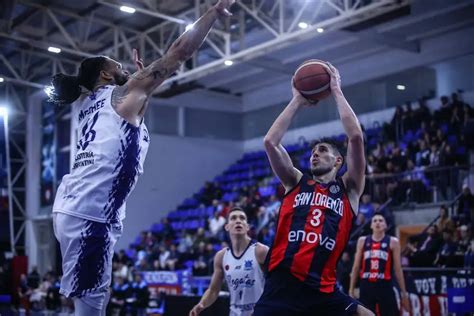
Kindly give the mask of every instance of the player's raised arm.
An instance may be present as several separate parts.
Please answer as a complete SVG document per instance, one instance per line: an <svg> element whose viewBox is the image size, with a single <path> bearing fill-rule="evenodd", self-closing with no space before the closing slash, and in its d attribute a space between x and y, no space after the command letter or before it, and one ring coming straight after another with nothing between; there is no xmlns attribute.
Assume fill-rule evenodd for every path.
<svg viewBox="0 0 474 316"><path fill-rule="evenodd" d="M139 70L130 76L128 82L124 85L115 89L114 94L114 100L116 108L121 106L125 116L134 115L138 115L142 109L144 102L159 85L176 71L182 63L189 59L202 44L214 23L219 16L227 16L231 15L228 10L235 0L219 0L216 5L210 8L200 19L196 21L191 29L185 32L177 39L173 43L166 53L160 58L154 61L146 67L141 67L138 65ZM137 65L138 57L137 56L134 61Z"/></svg>
<svg viewBox="0 0 474 316"><path fill-rule="evenodd" d="M340 76L338 71L335 67L328 63L327 63L329 72L331 76L331 91L336 103L339 114L343 127L348 138L347 159L347 172L343 178L350 195L354 194L356 196L357 202L361 195L362 195L365 183L365 170L366 164L365 159L363 135L359 120L358 119L342 92L340 84ZM357 208L353 210L357 212Z"/></svg>
<svg viewBox="0 0 474 316"><path fill-rule="evenodd" d="M195 305L191 311L190 310L189 316L196 316L200 314L203 310L213 304L216 300L222 287L224 277L223 264L223 257L225 252L225 248L217 252L214 258L214 271L211 280L209 288L205 292L199 303Z"/></svg>
<svg viewBox="0 0 474 316"><path fill-rule="evenodd" d="M273 171L280 180L287 191L297 185L302 176L302 172L295 168L288 153L281 143L283 137L297 112L304 106L309 105L309 102L292 86L293 98L283 111L274 122L264 138L264 146Z"/></svg>

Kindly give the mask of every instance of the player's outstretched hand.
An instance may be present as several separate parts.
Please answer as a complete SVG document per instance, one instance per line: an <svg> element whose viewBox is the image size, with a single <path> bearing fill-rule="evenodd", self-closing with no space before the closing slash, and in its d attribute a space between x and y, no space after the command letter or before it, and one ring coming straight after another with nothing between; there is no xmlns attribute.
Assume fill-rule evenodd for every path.
<svg viewBox="0 0 474 316"><path fill-rule="evenodd" d="M327 70L331 77L330 86L332 92L340 91L341 89L341 78L339 72L331 63L327 62L325 62L325 65Z"/></svg>
<svg viewBox="0 0 474 316"><path fill-rule="evenodd" d="M198 303L200 304L195 305L191 311L190 310L189 316L197 316L205 309L202 303Z"/></svg>
<svg viewBox="0 0 474 316"><path fill-rule="evenodd" d="M137 69L137 71L144 69L144 64L142 59L140 59L139 54L137 49L133 48L132 52L133 54L133 62L135 65Z"/></svg>
<svg viewBox="0 0 474 316"><path fill-rule="evenodd" d="M219 0L215 6L216 10L223 16L228 16L226 17L232 16L232 14L229 10L231 6L235 3L235 0Z"/></svg>
<svg viewBox="0 0 474 316"><path fill-rule="evenodd" d="M294 79L293 77L291 81L293 98L299 105L306 106L314 106L319 102L306 99L295 87L294 84Z"/></svg>

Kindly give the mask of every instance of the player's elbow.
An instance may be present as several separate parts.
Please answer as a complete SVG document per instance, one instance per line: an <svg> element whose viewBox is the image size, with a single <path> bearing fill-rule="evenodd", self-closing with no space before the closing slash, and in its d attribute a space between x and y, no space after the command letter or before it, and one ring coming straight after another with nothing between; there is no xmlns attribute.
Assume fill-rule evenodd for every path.
<svg viewBox="0 0 474 316"><path fill-rule="evenodd" d="M266 149L273 148L277 147L278 146L278 142L275 141L271 136L267 134L264 138L264 145Z"/></svg>

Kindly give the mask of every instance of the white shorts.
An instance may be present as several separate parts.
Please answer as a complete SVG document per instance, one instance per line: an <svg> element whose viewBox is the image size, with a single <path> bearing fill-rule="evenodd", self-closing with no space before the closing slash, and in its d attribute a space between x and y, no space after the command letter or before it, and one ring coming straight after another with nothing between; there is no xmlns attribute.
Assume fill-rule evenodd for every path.
<svg viewBox="0 0 474 316"><path fill-rule="evenodd" d="M53 226L55 235L60 245L62 256L62 263L63 275L61 279L60 293L68 297L80 297L89 296L93 297L99 293L103 292L107 292L111 282L113 249L115 244L122 234L122 224L109 224L92 221L69 215L62 213L53 213Z"/></svg>

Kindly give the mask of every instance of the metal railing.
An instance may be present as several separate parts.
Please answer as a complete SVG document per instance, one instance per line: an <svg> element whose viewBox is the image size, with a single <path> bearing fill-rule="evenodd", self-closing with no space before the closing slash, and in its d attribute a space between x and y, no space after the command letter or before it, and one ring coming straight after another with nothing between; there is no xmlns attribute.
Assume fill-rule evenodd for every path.
<svg viewBox="0 0 474 316"><path fill-rule="evenodd" d="M457 193L461 191L462 181L469 172L469 166L458 166L454 167L431 167L417 168L416 170L393 174L373 174L367 176L366 185L366 191L371 194L374 201L385 201L390 198L393 198L392 206L399 206L413 204L436 203L453 200Z"/></svg>

